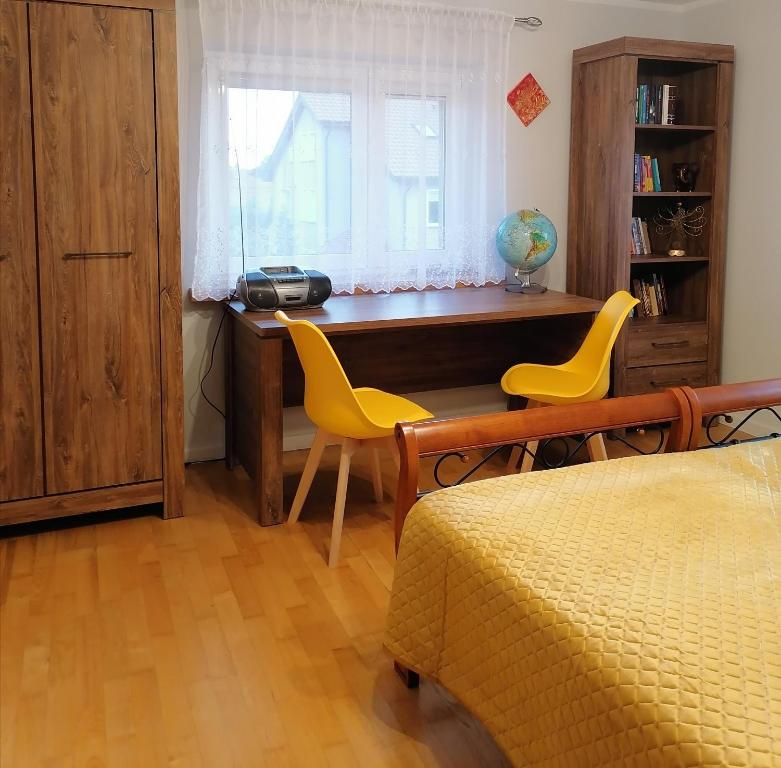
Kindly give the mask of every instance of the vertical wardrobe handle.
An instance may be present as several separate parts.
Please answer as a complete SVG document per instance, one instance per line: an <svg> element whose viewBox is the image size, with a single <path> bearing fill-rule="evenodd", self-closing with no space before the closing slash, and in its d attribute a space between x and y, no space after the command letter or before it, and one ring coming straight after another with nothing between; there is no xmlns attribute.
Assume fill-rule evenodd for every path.
<svg viewBox="0 0 781 768"><path fill-rule="evenodd" d="M96 258L127 258L132 255L132 251L118 251L114 252L73 252L65 253L63 257L64 260L70 260Z"/></svg>

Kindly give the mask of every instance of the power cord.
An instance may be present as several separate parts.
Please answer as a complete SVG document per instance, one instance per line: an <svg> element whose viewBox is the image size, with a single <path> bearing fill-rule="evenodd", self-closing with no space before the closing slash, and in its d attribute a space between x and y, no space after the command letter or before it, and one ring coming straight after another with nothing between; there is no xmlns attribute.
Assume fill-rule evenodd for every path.
<svg viewBox="0 0 781 768"><path fill-rule="evenodd" d="M225 312L224 310L212 344L209 367L203 376L200 381L200 391L205 401L217 412L225 419L227 414L217 406L207 395L204 389L204 383L211 372L213 368L216 345L220 335L225 317ZM244 237L243 214L243 205L239 158L238 151L234 148L236 163L238 187L238 194L240 221L241 249L242 261L242 274L245 274L245 252ZM234 298L235 294L231 293L230 299Z"/></svg>
<svg viewBox="0 0 781 768"><path fill-rule="evenodd" d="M204 384L213 369L216 345L221 333L225 317L225 311L224 309L212 344L210 356L210 362L208 368L200 381L200 391L205 401L217 412L225 419L227 414L221 409L209 398L204 389Z"/></svg>

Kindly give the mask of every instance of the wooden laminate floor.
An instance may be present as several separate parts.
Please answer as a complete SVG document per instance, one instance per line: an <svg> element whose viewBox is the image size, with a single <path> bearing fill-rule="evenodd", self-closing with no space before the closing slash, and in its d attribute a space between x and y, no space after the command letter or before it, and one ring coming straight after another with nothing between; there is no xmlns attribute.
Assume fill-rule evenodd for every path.
<svg viewBox="0 0 781 768"><path fill-rule="evenodd" d="M4 768L149 767L312 766L453 766L506 766L505 759L481 726L440 688L424 681L419 691L406 691L381 643L394 563L390 494L382 505L374 504L367 464L359 454L350 484L340 567L329 571L325 559L336 479L337 455L329 448L298 526L258 527L251 518L250 484L242 469L228 473L220 462L188 467L184 518L168 521L149 515L51 530L0 540L0 765ZM305 453L286 454L286 501L291 501ZM386 488L392 488L392 462L386 461ZM625 452L620 443L608 443L611 456ZM451 471L465 468L451 459ZM487 472L500 473L499 460Z"/></svg>
<svg viewBox="0 0 781 768"><path fill-rule="evenodd" d="M351 477L340 567L329 571L324 558L335 486L337 457L330 448L298 527L260 528L250 519L249 481L241 469L229 474L219 462L188 467L184 518L167 521L148 515L0 540L0 765L4 768L108 766L112 768L268 766L504 766L504 757L476 721L439 688L425 682L419 691L405 690L381 643L393 568L390 494L383 505L374 504L367 464L357 457L356 475ZM305 453L287 455L286 499L292 496Z"/></svg>

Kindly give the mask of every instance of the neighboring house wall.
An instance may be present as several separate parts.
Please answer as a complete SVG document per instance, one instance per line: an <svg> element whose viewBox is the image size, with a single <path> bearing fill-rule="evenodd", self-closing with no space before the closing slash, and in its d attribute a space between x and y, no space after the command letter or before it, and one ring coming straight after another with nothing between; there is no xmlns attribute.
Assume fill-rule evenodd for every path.
<svg viewBox="0 0 781 768"><path fill-rule="evenodd" d="M348 125L336 123L327 123L321 135L325 161L322 165L322 174L321 187L324 191L323 204L325 211L324 249L331 253L348 253L351 248L351 165L350 129Z"/></svg>
<svg viewBox="0 0 781 768"><path fill-rule="evenodd" d="M274 153L271 183L271 201L268 228L269 249L267 257L280 263L294 263L300 256L313 256L325 252L339 252L349 246L350 212L350 153L349 128L347 124L318 121L306 105L296 108L289 131L284 132Z"/></svg>

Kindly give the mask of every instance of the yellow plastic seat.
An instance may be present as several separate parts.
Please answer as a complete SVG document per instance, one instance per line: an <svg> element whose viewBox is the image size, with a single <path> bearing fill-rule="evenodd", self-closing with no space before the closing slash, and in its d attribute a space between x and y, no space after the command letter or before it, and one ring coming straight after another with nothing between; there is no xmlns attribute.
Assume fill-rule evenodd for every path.
<svg viewBox="0 0 781 768"><path fill-rule="evenodd" d="M305 374L305 391L304 404L307 415L317 428L288 519L289 525L297 522L325 447L334 443L341 444L341 452L329 558L329 566L334 567L338 562L347 486L351 460L358 448L365 446L371 449L372 476L375 498L378 503L382 501L383 492L378 450L382 444L389 450L398 466L394 429L398 422L414 422L432 418L432 414L408 399L371 388L352 388L342 367L329 342L317 326L306 320L292 320L283 311L277 311L274 318L288 327Z"/></svg>
<svg viewBox="0 0 781 768"><path fill-rule="evenodd" d="M600 311L579 350L570 360L560 365L520 364L512 367L502 376L501 385L505 393L528 398L527 408L550 404L567 404L596 401L606 396L610 386L610 360L612 351L621 328L632 310L639 302L626 291L619 291L611 296ZM587 441L591 460L606 459L603 437L599 434ZM528 443L521 471L528 471L533 464L537 443ZM508 466L511 472L516 468L521 449L516 447L512 452Z"/></svg>

